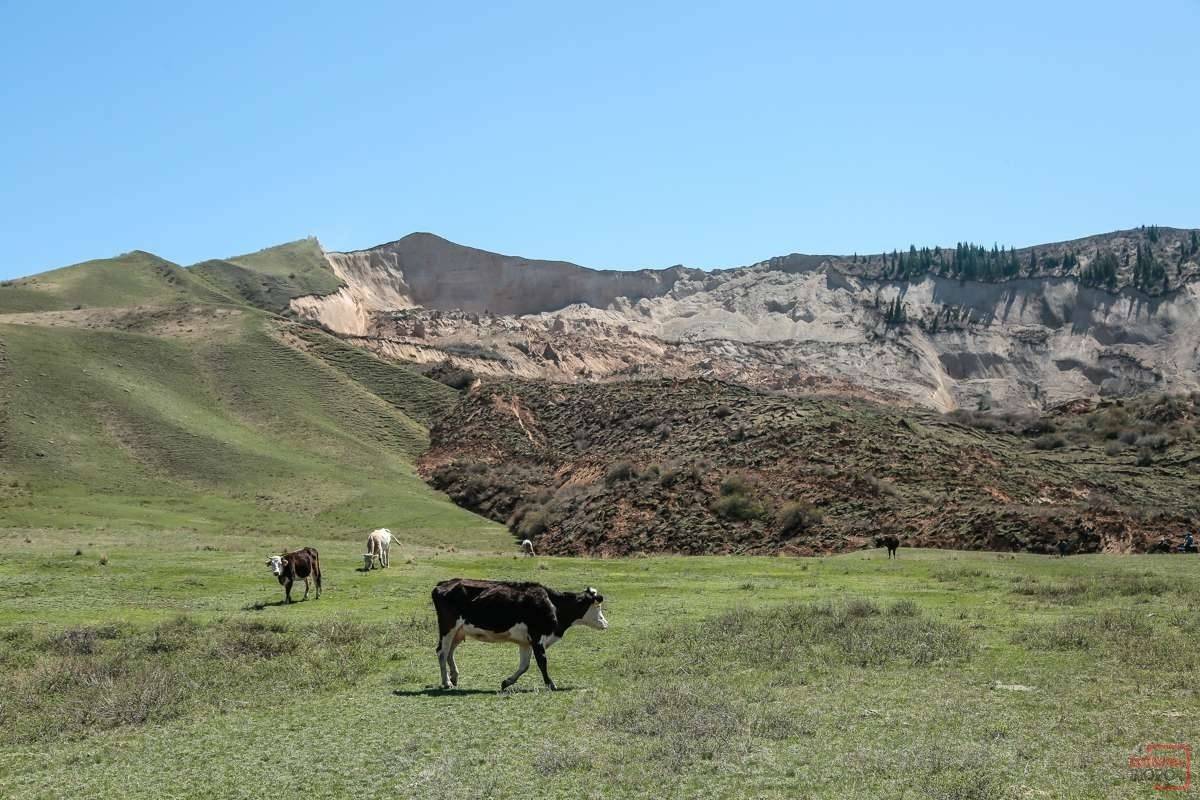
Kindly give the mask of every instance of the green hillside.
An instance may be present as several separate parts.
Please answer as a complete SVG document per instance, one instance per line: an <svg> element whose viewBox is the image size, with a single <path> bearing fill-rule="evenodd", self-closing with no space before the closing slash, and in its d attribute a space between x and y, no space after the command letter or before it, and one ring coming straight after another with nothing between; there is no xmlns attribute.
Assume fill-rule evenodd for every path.
<svg viewBox="0 0 1200 800"><path fill-rule="evenodd" d="M229 294L257 307L278 311L285 309L292 298L312 294L322 295L334 292L341 286L341 282L331 270L316 239L310 238L264 249L254 253L221 260L211 260L194 265L191 270Z"/></svg>
<svg viewBox="0 0 1200 800"><path fill-rule="evenodd" d="M429 410L446 404L446 387L408 370L371 359L368 370L334 366L298 345L307 337L321 350L338 351L331 338L250 308L195 302L116 317L103 329L0 322L0 528L102 528L110 526L189 529L338 534L384 525L405 531L408 539L430 543L503 541L498 528L458 508L426 487L413 470L412 461L426 447ZM96 304L98 293L71 296ZM89 278L70 278L90 287Z"/></svg>
<svg viewBox="0 0 1200 800"><path fill-rule="evenodd" d="M141 251L134 251L115 258L95 260L0 284L0 314L7 313L67 310L79 307L124 307L143 304L156 304L191 301L214 302L231 302L229 298L197 275L157 256Z"/></svg>

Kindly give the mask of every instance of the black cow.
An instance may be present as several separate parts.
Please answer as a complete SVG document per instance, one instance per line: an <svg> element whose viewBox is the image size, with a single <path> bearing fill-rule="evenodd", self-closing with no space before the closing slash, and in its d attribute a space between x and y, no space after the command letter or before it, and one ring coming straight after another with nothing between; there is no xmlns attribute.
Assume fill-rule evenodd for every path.
<svg viewBox="0 0 1200 800"><path fill-rule="evenodd" d="M1059 539L1056 543L1057 552L1059 557L1066 557L1070 552L1070 543L1065 539Z"/></svg>
<svg viewBox="0 0 1200 800"><path fill-rule="evenodd" d="M895 559L897 550L900 545L900 541L898 537L894 535L885 535L883 536L876 536L874 542L877 547L886 547L889 555L889 559Z"/></svg>
<svg viewBox="0 0 1200 800"><path fill-rule="evenodd" d="M458 683L458 671L454 658L454 650L467 637L486 642L511 642L520 647L520 663L516 672L501 682L502 690L514 684L528 668L531 654L535 657L546 686L552 690L556 688L548 673L545 649L563 637L571 625L582 624L602 631L609 626L602 611L603 596L591 587L580 593L560 592L532 582L501 582L455 578L438 583L431 593L440 629L437 651L443 689L455 688Z"/></svg>
<svg viewBox="0 0 1200 800"><path fill-rule="evenodd" d="M285 590L285 602L292 603L290 593L295 580L303 578L305 586L304 600L308 597L310 575L313 579L316 587L316 596L319 600L321 593L321 575L318 552L315 548L305 547L297 551L267 558L266 562Z"/></svg>

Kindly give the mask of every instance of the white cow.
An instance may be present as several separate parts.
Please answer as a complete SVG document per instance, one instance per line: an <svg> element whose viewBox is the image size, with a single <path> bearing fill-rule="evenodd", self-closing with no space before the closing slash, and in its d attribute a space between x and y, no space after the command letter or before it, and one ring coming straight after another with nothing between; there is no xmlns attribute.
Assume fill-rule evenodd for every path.
<svg viewBox="0 0 1200 800"><path fill-rule="evenodd" d="M524 539L521 544L522 549L526 556L535 556L534 547L532 541L529 539Z"/></svg>
<svg viewBox="0 0 1200 800"><path fill-rule="evenodd" d="M363 555L364 561L364 571L369 571L373 566L375 558L379 559L380 567L385 568L389 566L390 559L389 555L392 535L389 529L381 528L370 532L367 541L367 552Z"/></svg>

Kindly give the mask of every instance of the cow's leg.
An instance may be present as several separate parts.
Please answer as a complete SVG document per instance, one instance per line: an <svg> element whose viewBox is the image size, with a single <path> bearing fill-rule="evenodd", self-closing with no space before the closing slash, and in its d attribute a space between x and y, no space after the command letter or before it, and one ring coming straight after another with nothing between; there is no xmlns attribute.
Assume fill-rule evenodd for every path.
<svg viewBox="0 0 1200 800"><path fill-rule="evenodd" d="M510 676L502 681L501 688L502 690L506 689L516 683L519 679L529 668L532 649L530 645L520 645L520 661L517 670Z"/></svg>
<svg viewBox="0 0 1200 800"><path fill-rule="evenodd" d="M443 689L449 688L448 676L446 659L444 651L445 638L440 636L436 650L436 654L438 658L441 679L440 684Z"/></svg>
<svg viewBox="0 0 1200 800"><path fill-rule="evenodd" d="M290 595L293 584L293 580L289 577L284 584L285 592L285 603L290 604L292 601Z"/></svg>
<svg viewBox="0 0 1200 800"><path fill-rule="evenodd" d="M455 665L453 676L449 672L450 666L453 662L453 649L456 645L455 640L456 628L452 628L440 637L437 653L441 675L441 685L443 689L455 688L457 681L457 669Z"/></svg>
<svg viewBox="0 0 1200 800"><path fill-rule="evenodd" d="M390 546L385 544L382 550L381 561L381 568L387 568L390 563Z"/></svg>
<svg viewBox="0 0 1200 800"><path fill-rule="evenodd" d="M532 650L544 680L546 687L552 690L557 688L548 673L546 654L544 645L538 641L532 642Z"/></svg>
<svg viewBox="0 0 1200 800"><path fill-rule="evenodd" d="M450 682L452 686L457 687L459 678L459 674L455 658L455 652L462 639L454 638L451 642L447 657L447 661L449 672Z"/></svg>
<svg viewBox="0 0 1200 800"><path fill-rule="evenodd" d="M305 575L304 579L305 591L303 599L307 600L309 594L310 584L309 577Z"/></svg>

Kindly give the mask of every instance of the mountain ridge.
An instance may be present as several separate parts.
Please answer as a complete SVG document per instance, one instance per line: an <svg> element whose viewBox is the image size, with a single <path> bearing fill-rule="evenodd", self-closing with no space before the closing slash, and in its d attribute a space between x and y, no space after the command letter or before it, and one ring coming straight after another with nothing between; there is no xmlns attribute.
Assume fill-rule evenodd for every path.
<svg viewBox="0 0 1200 800"><path fill-rule="evenodd" d="M847 256L789 253L740 267L708 271L680 266L637 270L596 270L570 262L505 255L455 243L433 233L417 232L361 251L326 251L314 237L182 268L148 253L84 264L9 282L0 287L0 311L69 310L84 294L59 286L61 273L85 284L96 270L113 271L123 258L160 277L131 279L130 292L150 303L204 295L207 302L244 303L325 327L384 358L430 367L440 364L486 376L578 382L653 375L744 380L750 386L787 391L859 391L945 410L990 405L1037 408L1081 397L1113 397L1148 391L1194 391L1200 380L1200 230L1146 226L1022 248L968 245Z"/></svg>
<svg viewBox="0 0 1200 800"><path fill-rule="evenodd" d="M966 406L1041 407L1079 397L1120 396L1149 390L1190 391L1198 387L1200 336L1200 231L1149 226L1022 248L988 248L967 244L859 256L787 255L736 268L708 271L683 267L620 273L596 271L567 262L546 262L467 248L431 234L415 234L387 245L351 254L326 253L345 286L334 294L293 299L291 310L389 358L428 364L445 362L480 374L565 381L618 379L634 373L743 379L750 385L787 391L853 385L879 396L897 396L944 411Z"/></svg>

